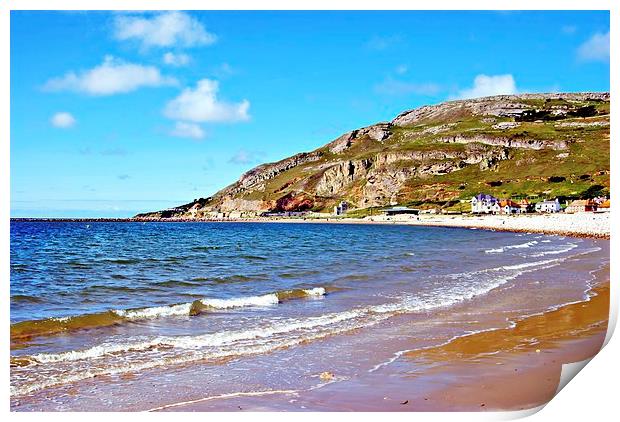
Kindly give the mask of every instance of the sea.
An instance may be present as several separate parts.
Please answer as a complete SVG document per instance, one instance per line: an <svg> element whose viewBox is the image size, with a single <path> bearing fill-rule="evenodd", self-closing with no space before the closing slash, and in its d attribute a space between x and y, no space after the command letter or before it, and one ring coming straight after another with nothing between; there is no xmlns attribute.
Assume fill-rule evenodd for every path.
<svg viewBox="0 0 620 422"><path fill-rule="evenodd" d="M364 373L386 370L407 351L441 344L474 332L510 326L517 318L554 309L561 305L587 299L596 271L609 264L609 242L605 240L483 230L397 225L219 222L90 222L12 221L10 227L10 293L11 353L10 390L12 410L153 410L190 400L279 391L304 391Z"/></svg>

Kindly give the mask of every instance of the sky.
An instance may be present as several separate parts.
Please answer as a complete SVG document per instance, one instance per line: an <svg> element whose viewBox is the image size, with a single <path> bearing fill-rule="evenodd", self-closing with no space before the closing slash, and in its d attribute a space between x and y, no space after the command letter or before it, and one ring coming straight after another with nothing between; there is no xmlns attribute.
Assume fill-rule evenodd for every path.
<svg viewBox="0 0 620 422"><path fill-rule="evenodd" d="M457 12L261 12L181 11L157 12L65 12L11 11L11 140L11 217L129 217L139 212L163 209L211 195L260 163L270 162L319 147L350 130L391 119L404 110L453 99L531 92L609 91L609 11Z"/></svg>

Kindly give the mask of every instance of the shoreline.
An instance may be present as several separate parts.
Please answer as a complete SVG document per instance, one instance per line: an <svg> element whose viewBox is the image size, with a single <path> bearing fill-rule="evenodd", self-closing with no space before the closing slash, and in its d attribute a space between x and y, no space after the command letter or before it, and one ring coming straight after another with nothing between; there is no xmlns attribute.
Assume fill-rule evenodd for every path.
<svg viewBox="0 0 620 422"><path fill-rule="evenodd" d="M360 218L338 218L264 217L229 219L212 219L208 220L171 218L167 219L144 219L128 218L124 219L92 218L79 219L69 218L11 218L11 222L63 222L86 223L92 222L119 223L273 223L306 224L356 224L379 225L409 225L431 227L443 227L462 228L523 233L539 233L543 234L585 238L610 239L610 213L585 213L567 214L559 213L557 214L497 215L431 215L390 217L380 216Z"/></svg>
<svg viewBox="0 0 620 422"><path fill-rule="evenodd" d="M558 390L563 364L581 361L595 356L602 348L608 325L610 285L607 268L599 271L601 278L590 290L587 298L514 321L514 326L473 333L429 349L403 353L398 356L397 368L385 373L367 374L355 380L334 381L306 390L271 390L206 397L152 407L149 411L385 411L515 411L535 408L551 401ZM430 370L418 372L414 368L421 362L430 363Z"/></svg>

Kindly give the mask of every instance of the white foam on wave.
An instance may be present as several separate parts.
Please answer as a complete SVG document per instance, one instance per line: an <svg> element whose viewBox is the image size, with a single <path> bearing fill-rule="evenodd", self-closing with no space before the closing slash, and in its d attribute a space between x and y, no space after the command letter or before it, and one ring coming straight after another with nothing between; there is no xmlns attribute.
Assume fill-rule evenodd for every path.
<svg viewBox="0 0 620 422"><path fill-rule="evenodd" d="M186 303L177 305L167 306L152 307L132 310L113 310L114 313L124 318L132 320L149 319L171 316L188 316L192 305L191 303Z"/></svg>
<svg viewBox="0 0 620 422"><path fill-rule="evenodd" d="M218 309L226 309L253 306L271 306L279 303L279 299L275 293L269 294L258 296L254 296L233 298L221 299L201 299L200 301L203 305Z"/></svg>
<svg viewBox="0 0 620 422"><path fill-rule="evenodd" d="M563 259L548 259L550 260L545 260L532 262L528 262L526 263L499 267L499 268L507 270L518 270L540 266L544 266L549 264L563 261ZM489 270L485 270L483 271L487 271Z"/></svg>
<svg viewBox="0 0 620 422"><path fill-rule="evenodd" d="M508 266L504 266L465 273L452 274L449 277L456 281L439 287L431 294L404 295L395 302L301 319L291 319L274 323L265 327L239 331L226 331L195 336L179 336L175 337L163 336L132 342L116 344L103 344L79 351L74 351L52 354L39 354L31 357L39 363L70 361L96 358L115 353L144 351L155 348L167 348L198 349L208 347L217 347L237 342L271 337L275 335L337 324L344 321L375 314L393 314L426 311L459 303L487 293L526 272L533 271L557 264L567 258L557 258ZM269 298L265 295L245 298L249 300L233 302L240 306L254 305L258 303L276 303L273 298ZM307 289L317 294L324 294L324 288ZM226 302L223 306L232 306L232 302Z"/></svg>
<svg viewBox="0 0 620 422"><path fill-rule="evenodd" d="M515 249L528 248L537 244L539 242L537 241L530 241L525 243L513 245L509 245L498 248L485 250L484 252L489 254L496 253L502 253L510 249Z"/></svg>
<svg viewBox="0 0 620 422"><path fill-rule="evenodd" d="M263 295L240 297L227 298L223 299L217 298L205 298L199 300L202 305L216 309L228 309L244 307L264 307L276 305L280 302L276 293L271 293ZM189 316L192 307L192 303L184 303L182 304L161 306L138 309L122 310L113 310L114 313L121 317L131 320L151 319L163 317L178 316ZM302 290L308 296L322 296L326 294L325 288L321 287Z"/></svg>
<svg viewBox="0 0 620 422"><path fill-rule="evenodd" d="M317 287L315 288L309 289L305 289L303 290L306 295L311 296L323 296L327 293L326 292L325 288L321 287Z"/></svg>
<svg viewBox="0 0 620 422"><path fill-rule="evenodd" d="M219 347L236 342L270 337L279 334L301 330L308 330L334 324L363 315L358 311L353 310L300 319L290 319L283 322L277 322L264 327L238 331L224 331L194 336L159 336L151 339L122 343L106 343L83 350L58 353L45 353L33 355L32 358L38 363L51 363L98 358L106 355L124 352L137 352L152 349L157 347L162 348L198 349L208 347Z"/></svg>
<svg viewBox="0 0 620 422"><path fill-rule="evenodd" d="M79 370L73 373L67 371L58 377L44 376L40 381L19 386L11 384L10 391L10 396L17 396L31 393L38 390L79 381L103 375L111 376L134 372L138 372L162 366L176 365L200 360L224 358L234 356L246 356L267 353L278 349L295 346L308 341L318 340L331 335L343 333L360 327L360 324L328 332L322 332L303 337L292 338L282 342L269 344L260 344L238 347L231 349L219 351L210 350L206 352L194 353L184 353L173 358L159 359L150 359L146 362L130 363L123 362L119 365L108 367L104 369L90 369Z"/></svg>
<svg viewBox="0 0 620 422"><path fill-rule="evenodd" d="M484 251L484 252L489 254L492 253L502 253L506 250L503 248L497 248L495 249L489 249Z"/></svg>
<svg viewBox="0 0 620 422"><path fill-rule="evenodd" d="M60 384L65 384L103 374L111 375L198 360L265 353L284 347L288 347L332 335L372 325L402 313L421 312L453 305L487 293L524 273L551 267L569 258L569 256L450 275L452 282L443 283L431 291L401 296L395 302L358 308L311 317L267 320L265 325L234 331L224 331L199 335L143 337L117 343L106 343L86 349L59 353L44 353L31 356L38 364L49 364L62 370L58 376L44 376L36 369L32 370L36 381L11 386L11 395L18 395ZM236 304L276 303L273 298L267 300L264 295L249 298ZM306 294L322 295L326 292L323 288L306 289ZM95 362L105 363L105 367L94 367Z"/></svg>
<svg viewBox="0 0 620 422"><path fill-rule="evenodd" d="M540 257L548 255L553 255L562 254L568 252L577 247L577 245L572 243L569 244L562 248L546 251L545 251L531 255L533 257Z"/></svg>

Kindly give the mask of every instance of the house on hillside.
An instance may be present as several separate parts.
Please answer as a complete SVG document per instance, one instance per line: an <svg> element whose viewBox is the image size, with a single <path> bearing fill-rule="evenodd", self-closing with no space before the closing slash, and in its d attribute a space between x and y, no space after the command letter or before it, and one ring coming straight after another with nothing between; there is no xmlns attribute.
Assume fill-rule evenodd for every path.
<svg viewBox="0 0 620 422"><path fill-rule="evenodd" d="M481 193L471 198L471 212L480 214L481 213L487 214L491 213L495 214L500 212L499 200L491 195Z"/></svg>
<svg viewBox="0 0 620 422"><path fill-rule="evenodd" d="M507 200L500 200L499 203L500 211L498 211L502 214L513 214L518 213L520 209L519 205L515 202L509 199L505 199Z"/></svg>
<svg viewBox="0 0 620 422"><path fill-rule="evenodd" d="M596 211L596 204L590 199L586 199L584 200L575 200L569 204L565 211L568 213L591 212Z"/></svg>
<svg viewBox="0 0 620 422"><path fill-rule="evenodd" d="M561 206L558 198L552 201L548 200L542 201L535 204L535 208L536 212L541 213L556 213L561 211Z"/></svg>

